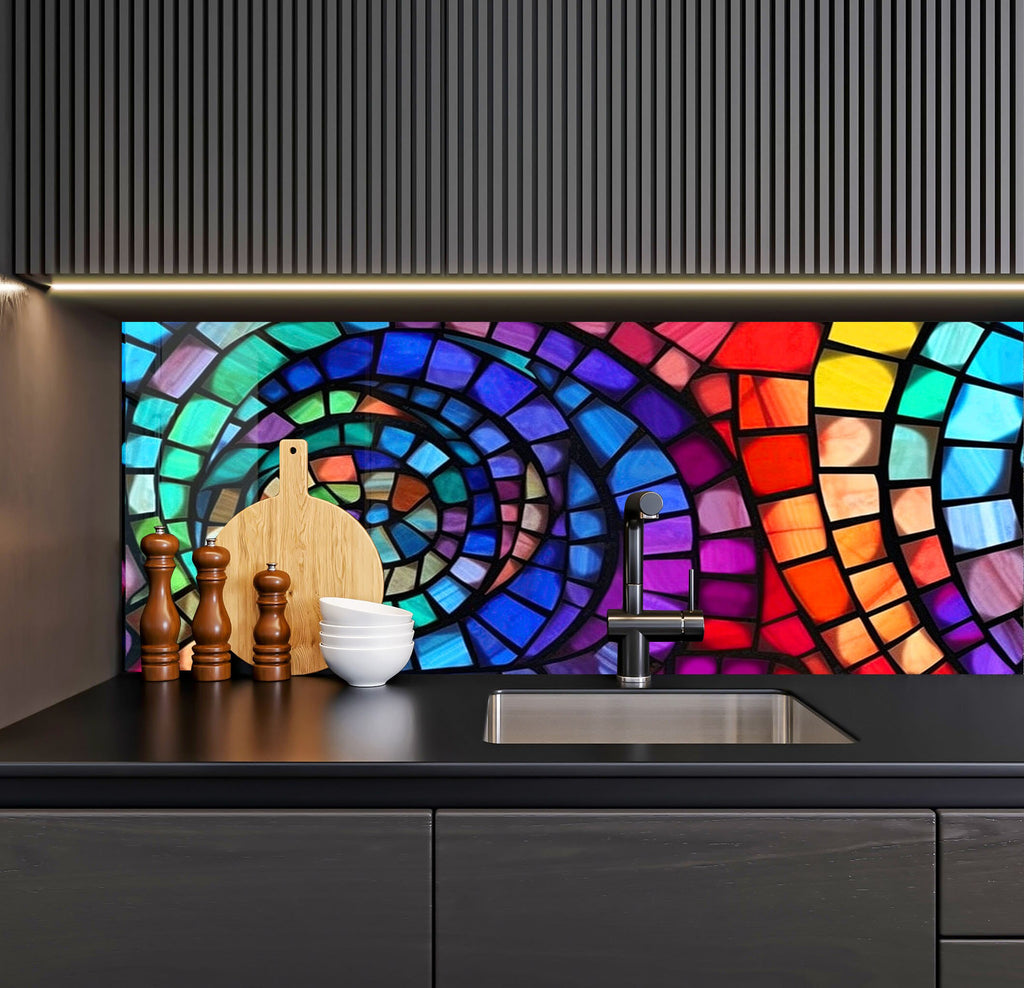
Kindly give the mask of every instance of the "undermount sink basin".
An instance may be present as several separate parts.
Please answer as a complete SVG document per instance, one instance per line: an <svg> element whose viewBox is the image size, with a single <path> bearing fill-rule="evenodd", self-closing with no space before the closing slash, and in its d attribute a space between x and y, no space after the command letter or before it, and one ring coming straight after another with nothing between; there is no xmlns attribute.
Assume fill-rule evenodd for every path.
<svg viewBox="0 0 1024 988"><path fill-rule="evenodd" d="M722 691L614 690L602 691L500 690L489 695L484 737L487 742L503 744L822 744L852 743L854 739L794 696L778 691Z"/></svg>

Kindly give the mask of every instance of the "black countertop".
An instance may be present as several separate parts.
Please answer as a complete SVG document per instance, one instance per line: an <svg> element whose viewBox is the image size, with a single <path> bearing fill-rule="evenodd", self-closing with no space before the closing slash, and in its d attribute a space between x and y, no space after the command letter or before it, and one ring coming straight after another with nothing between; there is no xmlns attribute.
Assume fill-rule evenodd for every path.
<svg viewBox="0 0 1024 988"><path fill-rule="evenodd" d="M7 807L211 807L215 806L392 807L837 807L1024 808L1024 680L1020 677L656 677L654 689L781 689L791 692L854 736L856 743L827 745L493 745L482 740L487 697L494 689L608 689L614 677L404 674L382 689L357 690L327 676L303 677L279 684L257 684L247 679L200 685L187 678L172 683L145 684L136 676L120 676L0 731L0 805Z"/></svg>

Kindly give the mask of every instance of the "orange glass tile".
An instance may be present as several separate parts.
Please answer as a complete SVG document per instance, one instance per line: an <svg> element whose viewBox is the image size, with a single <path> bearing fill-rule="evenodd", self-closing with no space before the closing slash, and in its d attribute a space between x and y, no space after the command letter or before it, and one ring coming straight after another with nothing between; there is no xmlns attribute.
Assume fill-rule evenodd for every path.
<svg viewBox="0 0 1024 988"><path fill-rule="evenodd" d="M700 365L696 360L680 350L672 349L665 353L651 368L654 374L677 390L681 390Z"/></svg>
<svg viewBox="0 0 1024 988"><path fill-rule="evenodd" d="M711 423L713 427L718 433L734 458L737 454L735 438L733 432L730 420L718 420Z"/></svg>
<svg viewBox="0 0 1024 988"><path fill-rule="evenodd" d="M763 571L762 586L761 609L760 620L765 623L792 613L796 610L796 606L786 586L769 554L764 552L762 562Z"/></svg>
<svg viewBox="0 0 1024 988"><path fill-rule="evenodd" d="M843 565L848 569L884 558L886 554L879 520L870 521L834 529L832 533Z"/></svg>
<svg viewBox="0 0 1024 988"><path fill-rule="evenodd" d="M700 376L691 382L689 390L694 396L701 409L708 417L712 417L731 408L733 403L729 375L722 373Z"/></svg>
<svg viewBox="0 0 1024 988"><path fill-rule="evenodd" d="M739 402L739 420L741 429L780 428L806 425L808 421L809 386L807 381L784 378L775 378L741 375L738 382Z"/></svg>
<svg viewBox="0 0 1024 988"><path fill-rule="evenodd" d="M888 603L907 596L907 591L894 565L890 563L885 563L866 570L851 574L849 578L861 607L866 611L871 611Z"/></svg>
<svg viewBox="0 0 1024 988"><path fill-rule="evenodd" d="M877 479L873 474L861 473L822 474L818 478L826 512L832 521L869 515L879 514L879 495Z"/></svg>
<svg viewBox="0 0 1024 988"><path fill-rule="evenodd" d="M352 482L358 478L352 456L340 455L314 460L311 464L312 471L317 480L321 482Z"/></svg>
<svg viewBox="0 0 1024 988"><path fill-rule="evenodd" d="M822 636L834 657L844 666L850 666L878 652L878 645L863 620L855 618L822 632Z"/></svg>
<svg viewBox="0 0 1024 988"><path fill-rule="evenodd" d="M811 485L812 475L808 439L804 434L784 434L741 440L742 457L752 489L756 495L766 495L805 488Z"/></svg>
<svg viewBox="0 0 1024 988"><path fill-rule="evenodd" d="M880 656L852 670L852 674L873 675L883 674L896 675L895 670L886 658Z"/></svg>
<svg viewBox="0 0 1024 988"><path fill-rule="evenodd" d="M784 575L794 595L814 621L821 623L832 621L849 613L853 605L838 569L832 558L824 558L796 565L784 571Z"/></svg>
<svg viewBox="0 0 1024 988"><path fill-rule="evenodd" d="M922 673L936 664L942 659L943 653L923 628L889 648L889 652L891 656L905 673L912 674Z"/></svg>
<svg viewBox="0 0 1024 988"><path fill-rule="evenodd" d="M933 496L931 488L922 486L890 491L890 498L895 526L899 535L906 535L924 531L932 531L935 527L933 508Z"/></svg>
<svg viewBox="0 0 1024 988"><path fill-rule="evenodd" d="M813 653L812 655L806 656L800 660L809 673L820 675L830 675L834 673L831 668L822 656L818 653Z"/></svg>
<svg viewBox="0 0 1024 988"><path fill-rule="evenodd" d="M411 416L392 405L373 396L365 396L354 410L358 413L363 414L379 414L397 417L409 420Z"/></svg>
<svg viewBox="0 0 1024 988"><path fill-rule="evenodd" d="M408 512L429 493L428 487L417 478L404 474L398 474L392 498L392 503L395 509L402 512Z"/></svg>
<svg viewBox="0 0 1024 988"><path fill-rule="evenodd" d="M816 495L808 494L760 505L758 509L776 561L783 562L818 552L826 547L824 525Z"/></svg>
<svg viewBox="0 0 1024 988"><path fill-rule="evenodd" d="M817 355L822 329L818 323L798 322L770 323L742 322L736 324L715 355L713 365L735 369L810 373Z"/></svg>
<svg viewBox="0 0 1024 988"><path fill-rule="evenodd" d="M906 602L894 605L876 614L872 615L869 619L879 635L884 642L889 642L904 635L918 624L916 613L910 603Z"/></svg>
<svg viewBox="0 0 1024 988"><path fill-rule="evenodd" d="M800 617L794 615L762 627L757 647L759 651L774 651L793 656L799 656L813 649L814 643Z"/></svg>
<svg viewBox="0 0 1024 988"><path fill-rule="evenodd" d="M876 419L845 416L817 415L816 426L819 462L822 467L857 467L874 466L878 464L881 426L880 420Z"/></svg>
<svg viewBox="0 0 1024 988"><path fill-rule="evenodd" d="M912 576L918 587L924 587L949 577L950 573L937 534L902 545L902 550Z"/></svg>
<svg viewBox="0 0 1024 988"><path fill-rule="evenodd" d="M712 618L708 618L705 622L705 635L700 647L710 650L745 649L753 646L753 627L751 623Z"/></svg>

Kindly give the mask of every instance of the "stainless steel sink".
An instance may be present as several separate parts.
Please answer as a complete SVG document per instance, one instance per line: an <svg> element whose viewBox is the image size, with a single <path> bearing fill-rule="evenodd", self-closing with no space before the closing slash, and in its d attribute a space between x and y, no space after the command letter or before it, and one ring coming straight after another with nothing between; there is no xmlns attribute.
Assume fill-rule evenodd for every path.
<svg viewBox="0 0 1024 988"><path fill-rule="evenodd" d="M489 695L484 740L504 744L827 744L852 743L854 739L792 695L777 691L626 691L501 690Z"/></svg>

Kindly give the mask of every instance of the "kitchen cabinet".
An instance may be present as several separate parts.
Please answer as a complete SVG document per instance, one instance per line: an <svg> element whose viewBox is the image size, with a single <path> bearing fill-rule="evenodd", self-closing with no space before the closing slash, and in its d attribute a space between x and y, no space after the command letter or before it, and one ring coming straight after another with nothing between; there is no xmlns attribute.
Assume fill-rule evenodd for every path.
<svg viewBox="0 0 1024 988"><path fill-rule="evenodd" d="M888 985L909 988L935 985L935 822L931 812L609 811L451 811L437 812L435 842L436 988L607 986L684 983L688 986L841 986Z"/></svg>
<svg viewBox="0 0 1024 988"><path fill-rule="evenodd" d="M939 988L1018 988L1024 981L1024 940L945 940L940 945L940 975Z"/></svg>
<svg viewBox="0 0 1024 988"><path fill-rule="evenodd" d="M0 815L0 953L3 984L58 988L86 985L120 988L231 985L262 986L339 984L424 987L431 985L431 815L429 811L181 811L135 812L8 811Z"/></svg>

